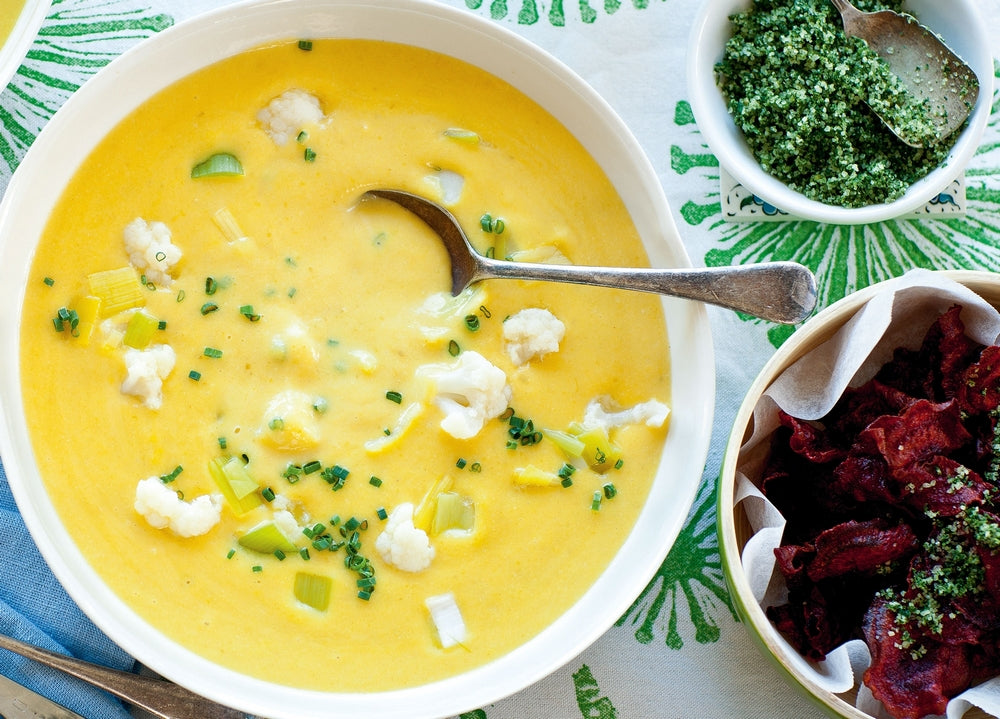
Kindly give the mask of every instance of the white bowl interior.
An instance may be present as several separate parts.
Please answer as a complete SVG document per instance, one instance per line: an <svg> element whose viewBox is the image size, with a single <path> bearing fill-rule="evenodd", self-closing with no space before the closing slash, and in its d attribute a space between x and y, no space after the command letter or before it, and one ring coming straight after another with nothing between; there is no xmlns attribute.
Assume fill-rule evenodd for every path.
<svg viewBox="0 0 1000 719"><path fill-rule="evenodd" d="M72 544L44 490L24 425L17 350L23 290L35 246L60 192L97 141L137 105L163 87L201 67L245 49L278 39L348 37L395 41L441 51L481 67L506 80L542 105L571 130L601 165L625 201L655 267L690 265L655 174L631 133L605 102L572 72L514 33L469 13L423 0L251 0L182 23L135 47L99 73L60 110L40 134L10 182L0 211L0 450L15 497L33 537L55 573L84 611L115 641L149 667L207 697L261 716L299 718L363 714L370 717L448 716L482 706L524 688L571 659L612 626L651 579L681 529L701 478L708 449L714 406L714 362L707 314L701 305L667 298L663 303L672 351L672 418L665 449L650 497L626 543L602 577L565 615L529 643L486 666L433 684L377 694L331 694L283 687L217 667L161 635L113 595Z"/></svg>
<svg viewBox="0 0 1000 719"><path fill-rule="evenodd" d="M45 18L50 6L50 0L27 0L12 29L10 34L0 46L0 91L4 88L13 76L24 59L37 34Z"/></svg>
<svg viewBox="0 0 1000 719"><path fill-rule="evenodd" d="M848 208L829 205L808 198L763 171L752 155L741 133L729 115L724 98L716 83L714 67L722 58L725 43L732 34L729 17L752 7L752 0L705 0L694 24L689 43L687 78L692 107L699 128L723 167L736 179L763 199L796 217L840 224L865 224L900 216L916 210L936 195L961 173L976 151L990 115L994 71L989 32L973 0L957 0L944 4L928 0L907 0L903 7L936 33L975 71L980 83L980 94L969 120L945 162L909 188L903 196L893 202L860 208Z"/></svg>

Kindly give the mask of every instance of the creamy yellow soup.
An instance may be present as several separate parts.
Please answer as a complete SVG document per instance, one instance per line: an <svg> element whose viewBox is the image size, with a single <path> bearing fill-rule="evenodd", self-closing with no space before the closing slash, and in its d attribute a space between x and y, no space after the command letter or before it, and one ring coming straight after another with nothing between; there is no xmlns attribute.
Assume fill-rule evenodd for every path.
<svg viewBox="0 0 1000 719"><path fill-rule="evenodd" d="M0 47L7 41L25 5L24 0L4 0L0 5Z"/></svg>
<svg viewBox="0 0 1000 719"><path fill-rule="evenodd" d="M669 424L631 415L610 426L603 458L552 439L584 436L583 417L596 398L608 412L669 402L668 347L660 301L656 296L546 283L490 281L450 302L447 258L437 238L417 218L391 203L358 199L370 187L398 187L447 202L481 252L523 259L626 266L649 264L621 199L593 160L556 120L510 86L476 68L430 52L377 41L316 41L308 51L293 41L241 54L190 76L152 98L114 129L86 161L58 201L34 260L23 309L21 369L27 419L40 469L57 510L90 563L125 602L162 632L216 663L281 684L334 691L386 690L429 682L485 664L535 636L582 596L621 547L647 495ZM169 345L176 359L155 400L124 390L128 374L123 336L134 308L89 322L90 275L131 266L123 233L136 221L164 224L182 256L166 277L140 269L142 311L158 323L142 352ZM457 438L441 427L451 411L428 367L449 370L473 352L503 375L509 395L473 436ZM425 518L447 492L470 511L448 532L421 525L434 554L428 566L412 572L387 561L376 547L395 510L409 502ZM185 503L216 501L219 521L195 537L157 526L135 507L138 483L153 476ZM545 310L565 326L559 346L517 365L504 326L525 309ZM316 99L323 115L276 144L257 114L293 88ZM253 507L243 514L223 498L209 466L229 458L254 480ZM239 541L284 511L295 519L294 551L254 551ZM424 601L451 595L466 631L453 646L443 638ZM304 603L295 591L296 575L325 576L332 584L328 606ZM192 168L223 152L238 160L244 173L192 178ZM369 564L375 582L344 565L351 531L339 532L352 518L360 522L353 550ZM508 408L534 426L513 439ZM281 402L306 397L309 408Z"/></svg>

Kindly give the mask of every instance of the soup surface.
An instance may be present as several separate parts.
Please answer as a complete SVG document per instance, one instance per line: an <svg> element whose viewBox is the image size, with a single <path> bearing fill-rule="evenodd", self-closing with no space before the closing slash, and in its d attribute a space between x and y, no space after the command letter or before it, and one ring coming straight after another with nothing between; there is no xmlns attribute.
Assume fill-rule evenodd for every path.
<svg viewBox="0 0 1000 719"><path fill-rule="evenodd" d="M527 261L634 266L649 263L623 204L598 166L560 124L526 97L483 71L429 51L373 41L333 40L272 45L241 54L188 77L150 99L118 126L87 159L58 202L33 261L22 317L22 385L34 450L53 503L87 559L123 600L165 634L215 662L277 683L325 690L362 691L397 688L447 677L494 659L535 636L583 594L620 548L648 494L667 428L668 348L660 299L654 296L556 284L494 281L452 299L446 256L437 238L414 216L386 200L359 199L366 189L397 186L447 203L481 252Z"/></svg>
<svg viewBox="0 0 1000 719"><path fill-rule="evenodd" d="M6 42L25 6L25 0L5 0L0 6L0 47Z"/></svg>

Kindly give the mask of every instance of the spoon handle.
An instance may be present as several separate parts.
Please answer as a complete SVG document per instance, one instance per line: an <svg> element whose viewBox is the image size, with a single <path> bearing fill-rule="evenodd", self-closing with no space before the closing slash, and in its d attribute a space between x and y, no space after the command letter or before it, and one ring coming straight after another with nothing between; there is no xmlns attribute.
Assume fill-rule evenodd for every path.
<svg viewBox="0 0 1000 719"><path fill-rule="evenodd" d="M509 262L484 258L475 280L494 278L553 281L648 292L704 302L778 323L789 324L800 322L810 315L816 304L816 281L811 271L796 262L774 262L727 267L667 269L625 268L600 268L570 265L552 265Z"/></svg>
<svg viewBox="0 0 1000 719"><path fill-rule="evenodd" d="M128 703L145 710L161 719L244 719L244 713L217 704L166 680L120 671L53 652L24 643L0 634L0 647L68 674L94 686L105 690Z"/></svg>

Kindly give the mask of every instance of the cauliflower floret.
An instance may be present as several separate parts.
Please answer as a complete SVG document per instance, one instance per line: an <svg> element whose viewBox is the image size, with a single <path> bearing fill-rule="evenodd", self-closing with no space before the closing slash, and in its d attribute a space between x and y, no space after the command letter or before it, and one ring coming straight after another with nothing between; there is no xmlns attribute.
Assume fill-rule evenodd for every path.
<svg viewBox="0 0 1000 719"><path fill-rule="evenodd" d="M650 427L661 427L666 421L670 413L669 407L660 401L653 399L637 404L630 408L623 409L609 397L599 397L590 401L585 409L582 424L586 427L601 427L606 430L631 424L638 424L643 423Z"/></svg>
<svg viewBox="0 0 1000 719"><path fill-rule="evenodd" d="M534 357L540 358L549 353L559 351L559 345L565 334L565 324L546 309L538 308L525 308L503 322L503 334L508 354L515 365L522 366Z"/></svg>
<svg viewBox="0 0 1000 719"><path fill-rule="evenodd" d="M432 382L435 387L434 403L446 414L439 425L445 432L458 439L468 439L477 435L487 420L498 416L507 409L511 396L511 389L507 382L506 374L475 351L467 351L460 354L455 362L447 365L437 364L420 366L417 370L417 375Z"/></svg>
<svg viewBox="0 0 1000 719"><path fill-rule="evenodd" d="M158 529L168 528L181 537L190 537L202 535L211 530L220 520L223 498L219 495L202 495L189 502L183 500L156 476L152 476L137 483L134 509L144 517L151 526Z"/></svg>
<svg viewBox="0 0 1000 719"><path fill-rule="evenodd" d="M307 326L301 319L294 317L289 320L285 328L279 333L273 336L271 342L272 355L280 361L290 361L305 369L314 367L320 361L320 352L318 343L311 335Z"/></svg>
<svg viewBox="0 0 1000 719"><path fill-rule="evenodd" d="M172 243L171 230L163 223L158 221L148 222L141 218L136 218L124 228L124 244L131 264L145 276L147 280L157 286L169 288L173 280L171 270L182 258L182 250Z"/></svg>
<svg viewBox="0 0 1000 719"><path fill-rule="evenodd" d="M267 405L257 435L264 442L280 450L299 451L315 447L319 441L318 414L314 406L315 402L313 395L297 390L286 390L274 396Z"/></svg>
<svg viewBox="0 0 1000 719"><path fill-rule="evenodd" d="M121 393L139 397L147 408L157 410L163 405L162 385L173 369L176 361L176 355L171 345L155 344L144 350L130 348L125 351L124 358L127 375L121 386Z"/></svg>
<svg viewBox="0 0 1000 719"><path fill-rule="evenodd" d="M414 504L410 503L402 503L395 508L390 515L383 531L376 540L375 547L383 560L399 569L410 572L421 572L430 565L435 555L435 551L426 532L415 527L413 523Z"/></svg>
<svg viewBox="0 0 1000 719"><path fill-rule="evenodd" d="M256 117L265 131L277 146L282 146L295 137L307 126L321 124L325 117L318 98L301 89L290 89L273 99L266 107L259 110Z"/></svg>

